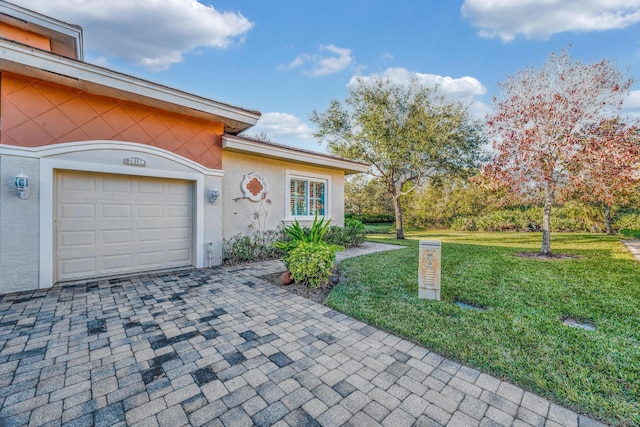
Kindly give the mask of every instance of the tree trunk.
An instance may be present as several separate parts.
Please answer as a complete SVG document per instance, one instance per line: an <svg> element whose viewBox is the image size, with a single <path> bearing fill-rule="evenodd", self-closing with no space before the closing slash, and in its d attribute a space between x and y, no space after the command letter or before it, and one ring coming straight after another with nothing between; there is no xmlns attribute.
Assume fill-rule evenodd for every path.
<svg viewBox="0 0 640 427"><path fill-rule="evenodd" d="M394 210L395 214L396 236L397 239L404 239L403 223L402 208L400 202L400 195L393 195Z"/></svg>
<svg viewBox="0 0 640 427"><path fill-rule="evenodd" d="M548 191L547 192L543 212L543 223L542 228L543 232L542 241L541 255L547 256L551 256L551 246L550 239L551 229L550 222L551 210L554 198L553 193Z"/></svg>
<svg viewBox="0 0 640 427"><path fill-rule="evenodd" d="M604 213L605 221L606 234L609 235L613 235L615 234L612 226L611 217L611 206L607 205L605 205L605 209Z"/></svg>

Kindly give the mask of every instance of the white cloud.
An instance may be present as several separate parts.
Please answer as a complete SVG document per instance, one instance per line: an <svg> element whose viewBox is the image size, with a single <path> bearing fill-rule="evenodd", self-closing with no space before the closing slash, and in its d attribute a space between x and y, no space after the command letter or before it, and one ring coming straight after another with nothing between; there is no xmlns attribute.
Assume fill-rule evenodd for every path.
<svg viewBox="0 0 640 427"><path fill-rule="evenodd" d="M307 53L303 53L299 55L290 63L279 67L282 69L288 69L303 68L303 73L315 77L332 74L343 70L353 63L352 53L351 49L338 47L334 45L320 45L318 53L312 55Z"/></svg>
<svg viewBox="0 0 640 427"><path fill-rule="evenodd" d="M640 109L640 90L634 90L636 91L631 91L625 100L624 105L625 108L634 109Z"/></svg>
<svg viewBox="0 0 640 427"><path fill-rule="evenodd" d="M479 81L473 77L467 76L459 78L454 78L447 76L443 76L432 74L426 74L410 71L404 68L389 68L380 75L375 74L368 76L353 76L347 85L349 88L354 87L358 80L366 81L373 78L380 77L388 78L392 82L398 84L409 84L413 78L425 86L433 88L437 86L440 93L449 97L462 100L484 95L487 91L486 87Z"/></svg>
<svg viewBox="0 0 640 427"><path fill-rule="evenodd" d="M437 88L438 93L449 99L460 101L464 104L469 106L469 110L473 117L480 119L484 119L485 115L490 111L490 107L477 98L486 94L487 89L480 81L473 77L469 76L464 76L459 78L414 72L408 70L404 68L389 68L379 75L375 74L367 76L353 76L347 85L348 88L352 88L360 81L365 81L378 77L388 78L392 83L405 85L410 83L414 78L423 85L430 88Z"/></svg>
<svg viewBox="0 0 640 427"><path fill-rule="evenodd" d="M394 55L393 54L388 52L384 52L384 53L380 55L380 58L384 60L390 60L394 59Z"/></svg>
<svg viewBox="0 0 640 427"><path fill-rule="evenodd" d="M256 126L248 130L248 134L258 134L264 132L269 138L275 142L279 142L283 137L288 140L292 139L307 140L313 139L312 131L308 125L299 118L289 113L275 112L263 113Z"/></svg>
<svg viewBox="0 0 640 427"><path fill-rule="evenodd" d="M236 41L240 41L253 26L251 22L239 13L219 11L210 6L206 6L195 0L148 0L142 1L118 0L19 0L25 7L67 22L82 25L84 34L86 50L98 52L100 64L104 64L105 58L118 58L129 63L155 70L162 70L182 61L185 53L199 47L228 48Z"/></svg>
<svg viewBox="0 0 640 427"><path fill-rule="evenodd" d="M623 109L622 113L626 115L635 120L640 120L640 90L636 90L630 92L626 99L624 100Z"/></svg>
<svg viewBox="0 0 640 427"><path fill-rule="evenodd" d="M478 28L480 36L488 38L499 38L505 42L511 41L518 35L522 35L527 38L546 39L556 33L571 31L600 31L625 28L640 21L640 0L500 0L465 0L461 10L462 15Z"/></svg>
<svg viewBox="0 0 640 427"><path fill-rule="evenodd" d="M458 99L463 99L486 94L487 89L482 83L473 77L467 76L456 78L432 74L428 74L413 72L403 68L395 67L397 68L388 68L382 75L394 82L407 84L414 78L427 87L438 87L439 92L451 97Z"/></svg>

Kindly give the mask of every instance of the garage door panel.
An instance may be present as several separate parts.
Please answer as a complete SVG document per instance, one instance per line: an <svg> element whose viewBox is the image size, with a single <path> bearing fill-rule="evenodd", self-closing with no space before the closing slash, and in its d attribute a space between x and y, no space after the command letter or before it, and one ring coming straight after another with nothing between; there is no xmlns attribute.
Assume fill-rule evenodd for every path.
<svg viewBox="0 0 640 427"><path fill-rule="evenodd" d="M137 213L137 218L161 218L165 216L165 210L163 205L157 204L155 205L142 205L138 206Z"/></svg>
<svg viewBox="0 0 640 427"><path fill-rule="evenodd" d="M167 185L165 184L162 186L155 185L147 181L138 181L137 184L137 192L143 194L163 194L167 192L164 187Z"/></svg>
<svg viewBox="0 0 640 427"><path fill-rule="evenodd" d="M103 193L132 194L132 178L127 178L121 177L120 179L114 180L101 180L102 187L101 189Z"/></svg>
<svg viewBox="0 0 640 427"><path fill-rule="evenodd" d="M120 204L102 203L101 205L102 209L101 210L102 218L117 219L132 219L132 209L131 205L125 204Z"/></svg>
<svg viewBox="0 0 640 427"><path fill-rule="evenodd" d="M128 229L115 229L111 230L102 230L102 243L106 245L120 245L133 244L132 234L132 230Z"/></svg>
<svg viewBox="0 0 640 427"><path fill-rule="evenodd" d="M82 192L91 193L95 193L97 189L97 182L95 178L90 176L83 180L68 180L59 183L59 189L65 191Z"/></svg>
<svg viewBox="0 0 640 427"><path fill-rule="evenodd" d="M92 219L96 217L96 210L94 204L90 204L82 203L84 204L72 203L67 203L60 205L58 210L59 212L58 219Z"/></svg>
<svg viewBox="0 0 640 427"><path fill-rule="evenodd" d="M140 243L144 243L161 242L166 240L165 233L163 229L153 228L155 229L138 229L138 240Z"/></svg>
<svg viewBox="0 0 640 427"><path fill-rule="evenodd" d="M61 171L56 173L55 196L56 203L55 234L56 256L56 281L73 280L111 274L132 272L153 269L192 265L193 249L193 217L192 198L193 184L187 181L106 174Z"/></svg>
<svg viewBox="0 0 640 427"><path fill-rule="evenodd" d="M115 254L113 255L105 255L101 256L103 264L102 267L105 273L111 273L115 271L119 272L126 271L130 271L134 267L133 262L133 256L130 254Z"/></svg>
<svg viewBox="0 0 640 427"><path fill-rule="evenodd" d="M176 250L171 250L167 251L168 258L169 262L178 263L184 262L184 260L189 259L191 255L191 251L187 249L174 249Z"/></svg>
<svg viewBox="0 0 640 427"><path fill-rule="evenodd" d="M62 232L57 235L60 241L60 247L63 248L92 247L97 244L96 233L94 230L86 230L82 231L72 231Z"/></svg>
<svg viewBox="0 0 640 427"><path fill-rule="evenodd" d="M170 218L191 218L192 214L190 205L169 205L167 215Z"/></svg>
<svg viewBox="0 0 640 427"><path fill-rule="evenodd" d="M168 194L181 198L185 199L185 195L183 191L182 191L178 182L169 182L167 183L168 189Z"/></svg>
<svg viewBox="0 0 640 427"><path fill-rule="evenodd" d="M138 252L138 263L142 266L149 268L156 268L162 265L168 261L164 251L150 251L146 252Z"/></svg>
<svg viewBox="0 0 640 427"><path fill-rule="evenodd" d="M96 258L94 257L88 257L73 257L62 260L59 264L61 271L59 273L70 279L84 277L93 273L97 269Z"/></svg>
<svg viewBox="0 0 640 427"><path fill-rule="evenodd" d="M191 229L188 227L173 227L168 229L168 234L167 239L171 241L180 240L186 240L191 239Z"/></svg>

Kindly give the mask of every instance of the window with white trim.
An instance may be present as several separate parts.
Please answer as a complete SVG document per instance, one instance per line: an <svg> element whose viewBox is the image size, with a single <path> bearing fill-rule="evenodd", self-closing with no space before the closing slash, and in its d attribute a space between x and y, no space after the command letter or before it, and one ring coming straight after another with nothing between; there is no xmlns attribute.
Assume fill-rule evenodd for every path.
<svg viewBox="0 0 640 427"><path fill-rule="evenodd" d="M328 180L325 179L290 175L289 178L289 210L288 214L293 217L316 216L326 216L328 208L327 200L328 192Z"/></svg>

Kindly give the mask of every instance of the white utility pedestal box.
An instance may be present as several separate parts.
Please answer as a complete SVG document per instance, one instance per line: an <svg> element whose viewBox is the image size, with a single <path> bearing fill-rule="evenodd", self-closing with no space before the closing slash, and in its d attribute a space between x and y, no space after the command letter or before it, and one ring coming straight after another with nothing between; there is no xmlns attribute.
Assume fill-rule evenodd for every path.
<svg viewBox="0 0 640 427"><path fill-rule="evenodd" d="M440 300L441 264L441 242L437 241L420 240L419 245L419 277L418 281L419 287L419 298L423 299Z"/></svg>

